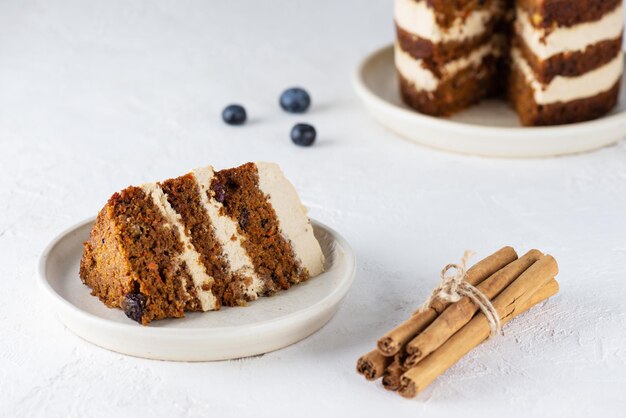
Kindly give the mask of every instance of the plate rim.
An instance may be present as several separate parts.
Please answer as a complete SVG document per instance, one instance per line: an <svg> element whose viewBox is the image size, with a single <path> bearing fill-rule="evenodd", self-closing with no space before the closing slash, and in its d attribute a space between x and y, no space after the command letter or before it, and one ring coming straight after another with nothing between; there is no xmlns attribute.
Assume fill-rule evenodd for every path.
<svg viewBox="0 0 626 418"><path fill-rule="evenodd" d="M81 309L73 304L56 291L48 281L46 271L51 254L56 246L70 234L91 223L95 222L97 216L92 216L63 229L45 247L38 258L36 273L36 279L41 291L45 296L47 303L55 306L54 313L59 314L58 310L62 309L72 315L77 316L81 321L121 332L140 333L142 337L179 338L191 339L230 338L253 331L261 331L266 328L280 328L281 323L288 325L299 320L304 321L318 314L324 310L323 306L336 307L347 294L353 283L356 275L356 257L352 248L346 240L336 231L325 224L312 218L310 220L314 228L321 228L330 234L335 242L340 245L347 260L348 270L340 284L326 297L303 309L275 318L253 324L212 327L173 328L142 326L140 324L115 322ZM61 316L57 315L60 322L82 338L85 338L78 333L63 320Z"/></svg>
<svg viewBox="0 0 626 418"><path fill-rule="evenodd" d="M365 80L365 73L368 66L382 55L392 52L395 44L391 43L378 48L370 53L361 61L352 75L352 82L353 88L362 100L366 98L377 103L388 111L393 112L404 118L421 121L437 128L455 132L470 131L475 134L483 134L487 131L491 135L503 135L498 141L509 141L516 140L522 137L534 136L544 134L552 134L557 131L564 135L574 131L580 135L581 130L592 132L598 125L607 126L618 126L626 123L626 111L604 116L594 120L564 125L533 127L509 127L471 124L460 121L430 116L395 105L382 98L369 88ZM622 50L623 58L626 62L626 55Z"/></svg>

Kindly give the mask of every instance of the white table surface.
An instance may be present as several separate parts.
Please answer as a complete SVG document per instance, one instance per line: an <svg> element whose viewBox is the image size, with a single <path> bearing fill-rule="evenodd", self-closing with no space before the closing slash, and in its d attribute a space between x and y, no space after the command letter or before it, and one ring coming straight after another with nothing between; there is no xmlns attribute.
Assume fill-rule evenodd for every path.
<svg viewBox="0 0 626 418"><path fill-rule="evenodd" d="M231 416L373 416L545 416L556 417L623 416L626 359L626 142L586 155L544 160L494 160L445 154L404 141L381 128L362 109L350 87L350 74L363 56L393 39L390 2L284 0L280 1L41 1L0 1L0 263L0 416ZM131 358L93 346L64 329L43 303L34 279L36 259L47 242L65 227L96 213L114 191L129 185L174 176L200 165L231 166L251 160L277 161L297 187L312 216L342 232L358 255L357 279L338 314L318 333L291 347L256 358L214 363L172 363ZM506 244L523 251L536 247L553 254L560 263L562 293L507 326L506 335L476 349L414 400L406 400L366 381L354 371L356 358L371 348L378 337L410 314L436 284L441 266L458 259L467 247L484 256ZM279 92L293 84L307 87L315 103L308 115L285 115L277 106ZM291 145L288 130L297 121L311 121L319 131L318 142L310 149ZM244 103L251 121L241 128L226 127L219 118L222 107L230 102Z"/></svg>

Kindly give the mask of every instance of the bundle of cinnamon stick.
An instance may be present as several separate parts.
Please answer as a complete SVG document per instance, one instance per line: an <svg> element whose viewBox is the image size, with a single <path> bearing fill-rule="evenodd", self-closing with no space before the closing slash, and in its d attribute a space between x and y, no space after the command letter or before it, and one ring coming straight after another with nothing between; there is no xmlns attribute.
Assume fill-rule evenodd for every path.
<svg viewBox="0 0 626 418"><path fill-rule="evenodd" d="M408 398L414 397L476 346L488 339L492 330L491 323L471 298L465 296L452 304L435 296L427 306L420 308L407 320L380 338L375 349L359 358L356 370L368 380L376 380L382 377L382 384L385 389L396 391L401 395ZM512 247L504 247L471 267L465 272L464 281L473 286L491 301L491 309L496 310L501 326L536 304L558 293L560 287L554 278L558 272L558 266L554 258L534 249L519 257Z"/></svg>

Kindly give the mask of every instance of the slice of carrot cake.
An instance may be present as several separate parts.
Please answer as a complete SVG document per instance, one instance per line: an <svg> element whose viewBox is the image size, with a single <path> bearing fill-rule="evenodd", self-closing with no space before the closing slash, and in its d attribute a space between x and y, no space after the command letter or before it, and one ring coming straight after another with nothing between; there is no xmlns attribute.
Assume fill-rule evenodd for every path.
<svg viewBox="0 0 626 418"><path fill-rule="evenodd" d="M212 167L200 168L180 177L137 187L131 186L113 195L98 216L89 239L85 244L80 269L81 280L109 307L119 307L132 319L145 325L153 320L171 317L182 317L186 311L206 311L219 309L223 305L232 306L243 305L261 296L267 296L318 275L323 271L324 257L296 191L276 164L258 162L215 172Z"/></svg>

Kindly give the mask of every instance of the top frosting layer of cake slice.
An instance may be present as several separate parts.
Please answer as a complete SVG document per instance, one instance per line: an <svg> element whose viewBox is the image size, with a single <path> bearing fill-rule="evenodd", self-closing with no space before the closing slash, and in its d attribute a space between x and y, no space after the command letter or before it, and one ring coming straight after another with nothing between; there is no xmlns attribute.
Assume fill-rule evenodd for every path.
<svg viewBox="0 0 626 418"><path fill-rule="evenodd" d="M274 163L249 163L240 167L215 172L211 167L201 168L178 178L126 189L114 195L100 213L85 248L80 271L81 278L105 304L111 307L121 307L134 320L146 324L155 319L183 316L185 311L203 311L219 309L221 305L242 305L263 295L268 295L323 272L324 258L304 209L294 188Z"/></svg>
<svg viewBox="0 0 626 418"><path fill-rule="evenodd" d="M312 227L306 215L308 210L300 203L296 190L283 174L278 165L272 163L260 162L256 164L260 191L266 195L269 203L275 211L281 233L287 241L291 243L293 251L298 263L314 277L323 271L323 260L320 256L321 252L318 241L314 238Z"/></svg>

